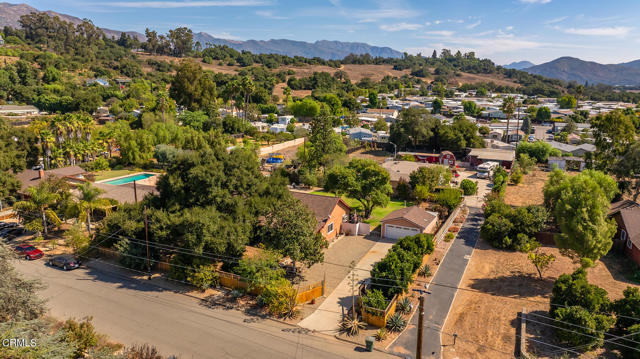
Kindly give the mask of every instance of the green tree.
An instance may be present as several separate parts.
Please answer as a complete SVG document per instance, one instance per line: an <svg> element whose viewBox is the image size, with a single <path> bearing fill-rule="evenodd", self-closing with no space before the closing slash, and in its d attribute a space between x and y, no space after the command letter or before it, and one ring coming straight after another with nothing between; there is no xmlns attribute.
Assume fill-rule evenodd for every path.
<svg viewBox="0 0 640 359"><path fill-rule="evenodd" d="M561 233L555 236L556 245L562 250L563 254L581 259L581 264L586 267L593 265L600 257L608 252L612 245L612 238L616 231L616 223L607 217L610 201L618 191L615 181L610 177L598 171L587 170L576 176L568 176L558 172L551 176L544 188L545 202L551 205L552 211Z"/></svg>
<svg viewBox="0 0 640 359"><path fill-rule="evenodd" d="M419 185L425 186L429 192L433 192L436 188L448 186L452 178L452 174L450 169L444 166L438 165L434 165L436 166L421 167L410 174L410 179L409 183L414 190Z"/></svg>
<svg viewBox="0 0 640 359"><path fill-rule="evenodd" d="M509 96L505 98L504 97L501 107L502 112L506 115L507 119L507 125L505 134L507 135L509 134L510 120L513 115L514 111L515 113L516 105L515 98L511 96Z"/></svg>
<svg viewBox="0 0 640 359"><path fill-rule="evenodd" d="M558 106L562 109L571 109L576 108L577 104L576 98L570 95L566 95L561 97L560 96L557 100Z"/></svg>
<svg viewBox="0 0 640 359"><path fill-rule="evenodd" d="M171 83L170 92L170 96L175 100L177 104L182 105L192 110L202 110L206 112L211 116L214 112L214 106L217 94L216 84L211 73L203 71L201 66L192 59L186 59L181 61L176 70L176 74Z"/></svg>
<svg viewBox="0 0 640 359"><path fill-rule="evenodd" d="M439 98L437 98L433 100L432 105L432 113L436 114L440 113L441 110L443 106L444 105L442 100Z"/></svg>
<svg viewBox="0 0 640 359"><path fill-rule="evenodd" d="M369 218L373 210L376 206L386 206L390 199L389 197L392 192L392 188L389 182L390 178L388 172L384 169L376 162L372 160L362 159L352 159L350 163L345 168L337 167L327 172L327 179L325 185L326 190L338 193L343 193L350 197L355 199L360 202L363 207L364 213L364 218Z"/></svg>
<svg viewBox="0 0 640 359"><path fill-rule="evenodd" d="M590 312L584 308L577 306L573 306L568 308L562 308L558 309L555 316L560 328L556 329L556 333L558 337L562 342L570 344L572 346L578 346L586 351L590 350L596 347L601 347L604 343L604 339L605 333L615 324L615 319L610 316Z"/></svg>
<svg viewBox="0 0 640 359"><path fill-rule="evenodd" d="M175 56L181 57L191 51L193 47L193 34L191 29L184 27L179 27L169 31L168 37L171 42L173 52Z"/></svg>
<svg viewBox="0 0 640 359"><path fill-rule="evenodd" d="M369 107L372 108L378 108L379 106L379 104L378 93L374 91L369 91L368 97L369 103Z"/></svg>
<svg viewBox="0 0 640 359"><path fill-rule="evenodd" d="M528 254L529 259L535 267L538 273L541 280L543 279L543 272L555 261L555 257L553 254L549 254L539 251L535 251Z"/></svg>
<svg viewBox="0 0 640 359"><path fill-rule="evenodd" d="M314 166L316 165L325 166L332 155L345 153L346 147L343 143L339 135L333 131L333 126L332 117L326 107L322 107L318 116L314 118L311 124L311 133L309 137L309 142L308 155L307 159L310 165Z"/></svg>
<svg viewBox="0 0 640 359"><path fill-rule="evenodd" d="M638 288L629 286L623 292L623 298L616 300L613 304L613 309L616 315L616 327L621 331L628 333L632 333L630 328L638 323L637 320L631 319L640 317L640 291Z"/></svg>
<svg viewBox="0 0 640 359"><path fill-rule="evenodd" d="M625 154L633 142L636 131L633 122L632 118L620 110L615 110L606 114L601 114L591 119L591 123L596 150L593 154L593 167L610 173L615 172L616 160Z"/></svg>
<svg viewBox="0 0 640 359"><path fill-rule="evenodd" d="M78 200L75 205L79 221L85 221L88 233L91 233L91 221L92 213L97 209L101 209L108 212L112 205L111 201L105 198L100 198L100 196L105 191L92 185L91 182L85 182L77 187L79 193Z"/></svg>
<svg viewBox="0 0 640 359"><path fill-rule="evenodd" d="M66 244L72 248L75 255L77 255L81 253L88 248L90 242L90 238L83 231L81 225L78 224L73 226L65 232L64 236Z"/></svg>
<svg viewBox="0 0 640 359"><path fill-rule="evenodd" d="M556 314L559 309L568 307L577 306L583 308L592 313L605 313L609 311L611 304L606 290L595 285L591 284L587 281L587 274L585 268L579 268L571 274L563 274L555 281L552 291L550 313L556 319Z"/></svg>
<svg viewBox="0 0 640 359"><path fill-rule="evenodd" d="M51 208L60 198L59 194L52 191L48 182L42 181L37 186L29 187L27 190L29 197L25 201L16 202L15 207L20 210L26 212L28 217L30 212L36 214L41 218L40 219L27 217L25 219L30 221L24 226L38 232L44 232L45 239L48 235L48 220L58 226L61 222L57 214Z"/></svg>
<svg viewBox="0 0 640 359"><path fill-rule="evenodd" d="M460 184L460 188L462 189L465 196L473 195L477 193L477 186L475 182L471 180L467 179L463 179Z"/></svg>
<svg viewBox="0 0 640 359"><path fill-rule="evenodd" d="M543 107L538 108L535 115L535 120L540 123L547 122L551 120L551 112L549 108L545 106L541 106Z"/></svg>
<svg viewBox="0 0 640 359"><path fill-rule="evenodd" d="M327 243L321 235L316 231L317 221L314 214L303 204L292 196L288 195L281 200L276 202L264 216L264 223L258 228L258 236L268 248L275 250L291 259L295 268L296 262L301 261L310 266L323 260L323 249L327 247Z"/></svg>
<svg viewBox="0 0 640 359"><path fill-rule="evenodd" d="M37 296L36 292L43 287L39 280L30 280L26 279L19 273L15 269L11 262L15 259L14 251L3 243L0 243L0 271L2 274L2 280L0 280L0 323L6 322L29 321L36 319L46 312L45 301Z"/></svg>
<svg viewBox="0 0 640 359"><path fill-rule="evenodd" d="M388 125L386 121L384 119L380 118L374 123L373 128L374 130L378 132L381 131L388 131L389 126Z"/></svg>

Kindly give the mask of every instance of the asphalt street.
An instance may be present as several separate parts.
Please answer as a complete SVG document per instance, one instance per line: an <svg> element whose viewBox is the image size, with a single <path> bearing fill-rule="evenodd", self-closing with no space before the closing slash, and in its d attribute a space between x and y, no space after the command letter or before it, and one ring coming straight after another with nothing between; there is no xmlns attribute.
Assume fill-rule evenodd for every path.
<svg viewBox="0 0 640 359"><path fill-rule="evenodd" d="M441 358L441 331L444 325L462 278L479 237L479 231L482 221L482 209L475 207L469 207L469 214L465 222L441 263L432 282L442 285L432 285L428 289L431 294L427 294L425 298L425 308L423 338L423 358ZM390 347L390 351L402 356L414 358L416 350L418 318L418 313L414 314L408 327ZM451 339L449 335L442 335L442 340Z"/></svg>
<svg viewBox="0 0 640 359"><path fill-rule="evenodd" d="M236 310L216 307L212 308L201 305L199 300L149 283L144 280L133 279L116 270L111 271L102 263L94 262L85 267L69 272L46 266L42 260L28 262L20 260L15 262L16 268L28 277L41 279L48 287L41 292L48 300L51 315L59 319L71 317L80 318L92 315L94 325L99 332L109 335L111 340L128 345L136 343L148 343L154 345L164 356L177 355L180 359L191 358L353 358L361 357L374 358L392 358L393 356L379 352L364 352L362 347L340 341L332 337L311 333L301 328L258 317L248 315Z"/></svg>

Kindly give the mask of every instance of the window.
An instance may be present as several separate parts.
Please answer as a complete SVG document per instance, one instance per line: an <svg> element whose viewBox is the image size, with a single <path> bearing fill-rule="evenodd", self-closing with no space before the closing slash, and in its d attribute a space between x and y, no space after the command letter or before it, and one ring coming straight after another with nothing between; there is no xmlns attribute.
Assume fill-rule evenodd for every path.
<svg viewBox="0 0 640 359"><path fill-rule="evenodd" d="M625 230L621 230L620 238L622 241L626 240L626 232Z"/></svg>
<svg viewBox="0 0 640 359"><path fill-rule="evenodd" d="M327 227L327 234L328 234L332 233L334 229L334 225L333 223L329 223Z"/></svg>

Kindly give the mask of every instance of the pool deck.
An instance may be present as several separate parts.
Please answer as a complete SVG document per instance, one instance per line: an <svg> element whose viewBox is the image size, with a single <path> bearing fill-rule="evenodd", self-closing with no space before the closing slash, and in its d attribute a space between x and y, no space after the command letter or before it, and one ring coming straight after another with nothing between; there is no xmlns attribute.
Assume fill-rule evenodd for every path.
<svg viewBox="0 0 640 359"><path fill-rule="evenodd" d="M144 172L138 172L116 177L106 179L104 180L94 182L99 183L109 184L109 182L124 178L144 174L152 174L153 176L140 180L136 180L136 184L146 185L155 187L158 178L161 174L160 173L148 172L142 171ZM118 184L113 186L119 186Z"/></svg>

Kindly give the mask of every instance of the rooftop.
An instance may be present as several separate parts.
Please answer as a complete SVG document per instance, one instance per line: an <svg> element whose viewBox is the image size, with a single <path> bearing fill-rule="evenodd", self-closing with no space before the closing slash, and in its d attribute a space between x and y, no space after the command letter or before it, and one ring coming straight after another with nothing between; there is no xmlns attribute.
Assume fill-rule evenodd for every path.
<svg viewBox="0 0 640 359"><path fill-rule="evenodd" d="M422 228L425 228L435 220L437 219L437 214L425 210L417 206L408 207L396 210L392 212L382 219L382 223L389 220L401 218L413 223Z"/></svg>
<svg viewBox="0 0 640 359"><path fill-rule="evenodd" d="M392 182L396 182L403 178L407 181L409 180L409 175L413 172L421 167L426 167L433 166L433 164L417 162L409 161L387 161L382 164L382 166L390 175L390 179Z"/></svg>
<svg viewBox="0 0 640 359"><path fill-rule="evenodd" d="M335 206L340 203L350 210L352 208L339 197L335 197L319 195L308 193L294 191L290 191L292 195L299 200L313 212L318 222L318 226L321 227L330 216Z"/></svg>
<svg viewBox="0 0 640 359"><path fill-rule="evenodd" d="M640 207L632 207L619 210L626 229L628 237L631 241L636 247L640 248Z"/></svg>
<svg viewBox="0 0 640 359"><path fill-rule="evenodd" d="M509 161L513 161L515 157L515 151L511 150L500 149L490 148L473 148L469 154L469 156L473 156L483 160L492 160Z"/></svg>

